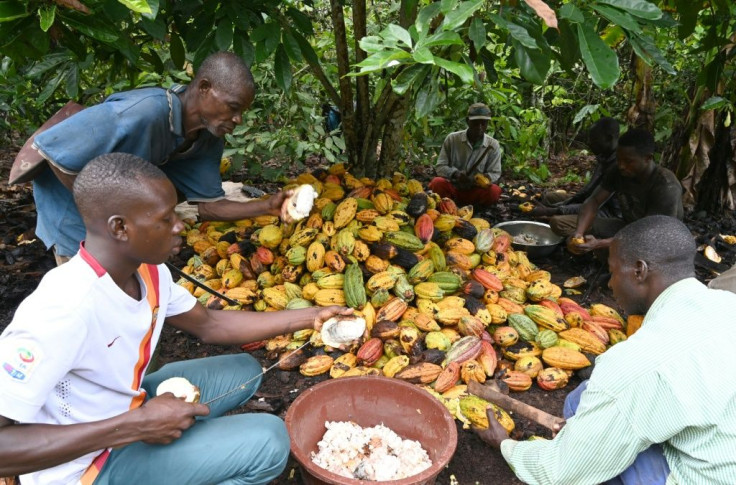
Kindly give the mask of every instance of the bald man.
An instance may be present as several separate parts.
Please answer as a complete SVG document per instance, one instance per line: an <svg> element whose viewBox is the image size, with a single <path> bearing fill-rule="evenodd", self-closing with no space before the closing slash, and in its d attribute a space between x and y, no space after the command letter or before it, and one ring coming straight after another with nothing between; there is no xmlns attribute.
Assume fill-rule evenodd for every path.
<svg viewBox="0 0 736 485"><path fill-rule="evenodd" d="M320 329L323 321L337 315L348 315L352 311L338 306L264 313L208 310L174 281L163 262L180 248L183 224L174 211L178 199L173 184L160 169L134 155L114 153L95 158L84 167L74 182L74 196L87 229L86 240L75 257L46 274L37 289L22 302L0 340L0 477L21 474L22 484L130 483L139 484L269 483L284 470L290 447L284 424L278 417L264 414L223 415L242 406L259 388L262 370L259 362L245 352L167 364L158 371L145 375L164 323L191 334L208 344L238 345L308 328ZM156 396L157 385L171 377L183 377L200 388L201 403L183 402L169 393Z"/></svg>
<svg viewBox="0 0 736 485"><path fill-rule="evenodd" d="M553 440L517 442L511 439L490 413L490 428L478 432L487 443L499 450L521 481L531 484L641 484L656 485L701 483L730 485L736 476L736 378L730 370L736 368L736 335L733 331L733 311L736 295L726 291L708 289L694 277L695 242L688 228L675 217L657 215L642 218L624 227L612 238L608 263L612 274L609 284L617 301L628 314L645 314L641 328L627 340L617 344L598 357L591 377L567 396L564 413L567 423ZM703 342L715 342L725 351L715 351Z"/></svg>
<svg viewBox="0 0 736 485"><path fill-rule="evenodd" d="M34 194L38 215L36 233L57 256L57 263L62 263L75 254L85 233L84 225L73 199L71 190L74 179L85 164L98 155L115 152L132 153L160 167L175 186L180 202L184 200L197 205L200 217L205 220L236 220L262 214L280 215L285 196L281 191L268 199L242 203L225 199L219 169L224 146L223 137L242 122L242 113L250 107L255 95L255 86L250 70L237 55L226 52L219 52L209 56L199 68L191 84L187 86L175 85L168 89L154 87L113 94L102 103L88 108L36 135L33 146L49 163L33 181Z"/></svg>

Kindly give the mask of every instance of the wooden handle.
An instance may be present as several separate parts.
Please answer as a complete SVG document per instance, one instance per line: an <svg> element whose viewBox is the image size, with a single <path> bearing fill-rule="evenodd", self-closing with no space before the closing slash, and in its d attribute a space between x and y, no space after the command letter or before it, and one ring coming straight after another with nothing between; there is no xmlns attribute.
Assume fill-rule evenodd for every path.
<svg viewBox="0 0 736 485"><path fill-rule="evenodd" d="M473 394L501 407L505 410L513 412L530 420L555 432L559 431L564 424L565 420L547 413L539 409L517 400L481 384L476 381L471 381L468 385L468 391Z"/></svg>

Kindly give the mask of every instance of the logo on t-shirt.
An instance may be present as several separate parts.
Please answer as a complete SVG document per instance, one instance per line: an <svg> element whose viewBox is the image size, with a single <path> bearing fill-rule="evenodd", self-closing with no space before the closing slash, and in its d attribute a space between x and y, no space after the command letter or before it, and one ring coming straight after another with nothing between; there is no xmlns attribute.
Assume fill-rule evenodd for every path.
<svg viewBox="0 0 736 485"><path fill-rule="evenodd" d="M10 356L6 358L2 365L2 369L13 379L18 382L26 382L39 361L39 352L36 347L32 342L24 342L17 346L14 352L10 352Z"/></svg>

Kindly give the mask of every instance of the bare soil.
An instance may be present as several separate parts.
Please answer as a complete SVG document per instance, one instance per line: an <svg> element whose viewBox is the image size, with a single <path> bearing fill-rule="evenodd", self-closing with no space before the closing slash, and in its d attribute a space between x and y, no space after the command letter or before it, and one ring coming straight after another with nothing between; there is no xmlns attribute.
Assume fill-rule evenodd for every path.
<svg viewBox="0 0 736 485"><path fill-rule="evenodd" d="M9 323L15 310L24 297L34 290L43 275L54 266L53 257L35 237L35 211L30 186L7 186L8 169L17 150L2 149L0 153L0 249L0 332ZM470 431L464 430L458 424L458 442L454 457L438 478L437 484L451 484L453 477L459 485L485 484L520 484L499 453L490 449ZM589 279L589 285L585 294L574 297L584 304L600 302L616 307L607 286L607 268L592 257L575 258L560 247L552 256L535 262L553 274L553 282L560 284L568 277L580 275ZM269 412L283 417L290 404L300 393L326 377L306 378L295 372L283 372L276 369L265 375L262 387L254 399L237 412ZM722 270L734 263L736 253L717 239L719 233L735 234L736 224L731 216L716 221L706 214L688 214L687 222L700 242L713 244L724 257L724 265L714 265L701 257L698 261L698 277L705 282L712 277L712 270ZM203 344L187 335L166 327L159 348L158 364L227 353L242 352L238 347L225 348ZM551 392L542 391L536 386L527 392L515 393L514 397L554 415L561 416L565 395L581 381L575 376L565 389ZM521 218L515 209L520 201L505 197L497 206L480 214L492 223ZM591 159L584 157L571 158L557 158L547 162L553 175L564 176L573 166L578 174L590 169ZM513 437L523 440L534 434L549 437L547 430L516 416L517 428ZM297 462L291 458L284 473L273 484L302 484ZM247 174L240 173L235 178L269 191L274 190L278 185L261 180L247 180ZM412 175L426 182L430 176L428 167L416 167ZM253 354L266 368L272 363L260 349ZM573 190L578 187L574 184L565 184L553 178L551 184ZM543 189L526 183L527 192L534 195ZM510 180L507 187L519 187L523 182ZM311 159L308 164L314 168L320 161Z"/></svg>

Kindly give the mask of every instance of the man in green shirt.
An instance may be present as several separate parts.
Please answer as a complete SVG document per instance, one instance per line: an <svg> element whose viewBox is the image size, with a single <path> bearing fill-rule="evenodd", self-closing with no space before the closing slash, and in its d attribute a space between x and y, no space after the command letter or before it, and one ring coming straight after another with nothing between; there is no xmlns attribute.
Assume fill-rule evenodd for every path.
<svg viewBox="0 0 736 485"><path fill-rule="evenodd" d="M566 404L566 424L553 440L512 441L490 412L490 428L478 431L484 441L499 450L521 481L533 484L596 484L618 477L610 483L683 484L733 485L736 481L736 373L736 360L733 309L736 304L736 295L727 291L709 289L694 278L695 241L686 226L674 217L657 215L643 218L626 226L612 240L608 262L612 276L609 284L617 301L628 314L645 314L641 328L627 340L616 345L597 358L595 369L585 388L571 393Z"/></svg>

